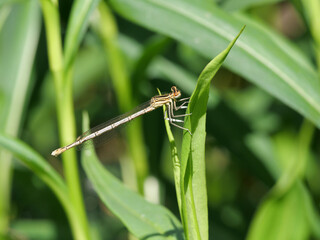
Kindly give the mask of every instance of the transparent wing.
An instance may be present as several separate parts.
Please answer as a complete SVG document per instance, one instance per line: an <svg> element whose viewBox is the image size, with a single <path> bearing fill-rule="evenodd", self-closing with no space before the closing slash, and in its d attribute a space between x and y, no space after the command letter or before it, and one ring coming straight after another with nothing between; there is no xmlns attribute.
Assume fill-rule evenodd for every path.
<svg viewBox="0 0 320 240"><path fill-rule="evenodd" d="M150 106L150 100L138 106L132 110L124 114L111 119L106 122L105 122L94 127L80 135L77 139L77 141L89 135L107 127L122 120L127 118L133 114L146 108ZM136 119L134 118L122 124L98 136L97 136L90 140L84 142L76 147L78 149L76 150L80 150L88 146L89 146L93 145L97 147L104 143L106 143L112 136L122 128L127 125L130 121Z"/></svg>

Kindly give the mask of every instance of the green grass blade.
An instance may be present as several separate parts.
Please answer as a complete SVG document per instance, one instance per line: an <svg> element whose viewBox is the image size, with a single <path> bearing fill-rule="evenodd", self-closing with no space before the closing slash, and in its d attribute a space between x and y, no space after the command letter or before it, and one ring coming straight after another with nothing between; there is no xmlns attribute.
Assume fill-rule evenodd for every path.
<svg viewBox="0 0 320 240"><path fill-rule="evenodd" d="M276 144L278 151L282 153L279 158L282 163L285 167L282 172L282 174L277 181L272 190L272 194L275 195L280 196L288 191L296 181L304 177L306 171L309 158L310 145L311 143L315 128L314 125L307 121L304 121L301 128L299 136L296 141L292 141L292 139L297 139L291 136L286 136L279 139Z"/></svg>
<svg viewBox="0 0 320 240"><path fill-rule="evenodd" d="M55 84L60 88L63 83L61 75L62 75L63 67L62 45L60 23L60 17L58 9L57 2L48 0L40 0L45 25L46 29L46 33L48 49L48 57L50 68L55 80Z"/></svg>
<svg viewBox="0 0 320 240"><path fill-rule="evenodd" d="M182 145L181 162L181 169L180 184L182 204L182 216L185 230L189 235L189 239L208 239L208 220L207 197L205 175L205 140L206 134L205 130L207 103L208 101L210 84L212 79L224 61L231 49L242 32L244 28L242 29L236 38L230 43L228 47L211 61L203 70L199 77L196 88L191 97L187 112L191 112L192 113L191 117L186 120L184 127L189 129L192 133L192 137L189 133L185 132Z"/></svg>
<svg viewBox="0 0 320 240"><path fill-rule="evenodd" d="M307 220L311 229L313 236L315 236L315 239L320 239L320 217L317 208L314 203L311 195L308 188L301 184L301 196L303 197L304 207L306 215Z"/></svg>
<svg viewBox="0 0 320 240"><path fill-rule="evenodd" d="M2 91L6 92L1 99L0 117L1 129L13 135L17 135L19 131L19 127L23 112L24 107L29 96L30 86L32 82L31 74L33 61L36 51L40 29L40 11L38 3L30 0L30 2L16 5L12 10L4 26L4 28L0 33L0 71L2 80L0 84L0 87ZM14 39L15 48L7 48L12 44L13 39Z"/></svg>
<svg viewBox="0 0 320 240"><path fill-rule="evenodd" d="M64 57L65 61L64 65L66 70L73 65L74 59L80 45L81 41L88 26L88 22L89 18L94 10L98 4L100 0L78 0L73 3L73 5L68 25L66 36L64 52Z"/></svg>
<svg viewBox="0 0 320 240"><path fill-rule="evenodd" d="M123 16L149 29L169 36L192 47L200 53L209 58L214 54L218 54L219 50L229 42L242 25L247 25L247 30L245 36L240 40L225 64L226 67L239 74L291 107L320 127L320 87L317 74L314 68L305 55L276 33L269 30L265 26L250 18L244 15L231 15L217 8L213 7L209 10L194 3L177 0L167 1L163 0L155 1L135 0L137 1L123 0L110 0L111 4L116 11Z"/></svg>
<svg viewBox="0 0 320 240"><path fill-rule="evenodd" d="M76 8L79 4L77 1L75 9L81 11L79 22L74 24L73 16L76 14L72 13L70 26L76 28L71 30L67 31L67 39L71 38L74 42L67 41L66 51L69 53L67 63L63 57L62 42L61 38L59 10L57 1L41 0L43 14L45 22L47 38L48 54L50 70L53 76L55 86L57 113L59 128L59 133L61 145L65 146L74 140L76 136L76 132L74 112L73 102L72 81L72 66L74 62L74 57L75 53L78 49L80 38L78 28L82 28L78 24L87 24L83 20L83 15L82 8ZM83 201L79 178L78 168L74 149L71 149L62 155L65 176L68 187L70 197L73 207L77 213L77 218L70 219L73 221L77 221L70 224L74 226L80 224L82 227L73 230L75 236L80 239L90 239L89 228ZM84 3L83 9L88 6ZM88 11L86 8L84 12Z"/></svg>
<svg viewBox="0 0 320 240"><path fill-rule="evenodd" d="M184 239L181 224L173 214L165 208L148 202L139 195L126 187L115 177L108 171L104 167L99 161L92 147L82 151L82 164L87 175L99 196L103 202L126 226L130 232L140 239ZM88 116L84 115L84 124L88 129Z"/></svg>
<svg viewBox="0 0 320 240"><path fill-rule="evenodd" d="M0 86L0 130L15 137L20 133L21 124L23 123L25 110L28 105L30 94L35 79L31 75L39 37L40 29L40 10L37 1L29 1L9 6L0 7L0 73L1 77ZM11 180L12 175L11 164L11 154L0 148L0 236L5 235L8 231L9 223Z"/></svg>

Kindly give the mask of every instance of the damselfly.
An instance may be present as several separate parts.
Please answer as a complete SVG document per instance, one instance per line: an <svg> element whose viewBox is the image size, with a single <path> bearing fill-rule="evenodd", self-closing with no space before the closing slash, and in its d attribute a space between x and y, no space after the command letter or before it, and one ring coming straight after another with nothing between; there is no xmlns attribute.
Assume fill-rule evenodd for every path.
<svg viewBox="0 0 320 240"><path fill-rule="evenodd" d="M187 108L189 98L177 99L181 97L181 92L174 86L173 86L170 93L162 95L158 95L153 97L147 102L141 105L135 109L135 112L131 114L125 114L118 117L95 127L84 133L76 139L76 141L66 146L57 149L52 152L51 155L56 156L71 148L82 145L89 140L93 140L98 137L107 133L123 124L124 124L142 115L152 111L164 105L166 106L167 117L165 119L169 121L173 126L180 128L187 131L191 134L190 130L179 125L175 123L178 122L182 123L184 121L176 118L179 117L184 117L191 114L186 114L174 115L174 111ZM176 102L182 102L182 105L177 106Z"/></svg>

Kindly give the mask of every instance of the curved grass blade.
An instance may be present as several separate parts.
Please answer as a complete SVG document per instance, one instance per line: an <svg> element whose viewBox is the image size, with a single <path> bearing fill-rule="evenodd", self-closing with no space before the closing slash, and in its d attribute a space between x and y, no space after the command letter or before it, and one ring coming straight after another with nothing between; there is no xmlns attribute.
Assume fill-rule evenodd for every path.
<svg viewBox="0 0 320 240"><path fill-rule="evenodd" d="M106 170L102 164L98 160L93 148L88 148L83 151L82 156L82 164L87 175L104 204L120 219L130 232L140 239L184 239L181 224L173 214L165 208L148 202L139 195L125 187L119 180ZM88 125L88 117L85 115L84 120L85 125Z"/></svg>

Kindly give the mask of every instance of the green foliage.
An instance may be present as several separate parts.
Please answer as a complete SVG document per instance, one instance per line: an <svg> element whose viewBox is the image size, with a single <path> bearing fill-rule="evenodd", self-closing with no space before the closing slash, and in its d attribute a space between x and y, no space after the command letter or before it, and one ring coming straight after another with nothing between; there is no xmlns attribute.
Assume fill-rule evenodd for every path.
<svg viewBox="0 0 320 240"><path fill-rule="evenodd" d="M278 2L281 2L281 0L245 0L241 1L233 0L226 0L221 3L221 7L226 10L230 11L243 9L252 7L257 6L263 5L270 4Z"/></svg>
<svg viewBox="0 0 320 240"><path fill-rule="evenodd" d="M320 61L319 20L320 8L319 1L235 0L212 1L152 0L69 1L43 0L7 1L0 2L0 124L0 239L31 238L54 239L72 238L77 239L126 239L128 234L141 239L320 239L320 218L316 203L320 196L319 160L320 94L319 65ZM159 110L142 117L128 126L124 135L116 136L102 147L83 149L81 161L84 172L79 169L76 151L72 148L61 155L62 161L49 156L51 151L74 141L81 132L80 121L88 129L88 116L80 117L80 112L87 109L92 127L129 110L154 96L157 88L164 92L174 85L180 89L183 97L191 96L184 125L193 134L173 128L165 120L166 134L163 125L163 114ZM236 36L245 24L245 31ZM285 22L284 13L289 20Z"/></svg>
<svg viewBox="0 0 320 240"><path fill-rule="evenodd" d="M140 239L146 239L150 238L159 239L183 239L182 226L176 217L168 210L161 206L150 203L141 196L125 187L122 183L107 170L102 165L96 155L93 147L83 150L82 157L82 163L89 179L92 183L99 196L103 202L124 224L130 231L133 234ZM84 129L88 129L88 115L84 115L84 122L87 127Z"/></svg>
<svg viewBox="0 0 320 240"><path fill-rule="evenodd" d="M208 64L201 73L198 79L196 87L190 99L187 112L193 114L185 122L184 127L190 130L192 135L185 133L182 145L180 178L181 208L182 220L184 224L184 228L188 239L208 239L208 223L207 214L208 210L207 205L207 195L205 175L205 144L206 134L205 130L207 105L209 96L209 90L211 81L219 69L244 28L243 28L236 38L231 42L227 48L212 60Z"/></svg>
<svg viewBox="0 0 320 240"><path fill-rule="evenodd" d="M32 67L38 43L40 28L40 11L39 7L35 1L29 1L19 4L19 6L12 9L9 7L0 7L0 74L1 78L0 83L0 131L11 135L16 136L20 133L21 125L23 121L30 97L35 78L31 76ZM7 152L0 148L0 174L1 178L0 183L0 209L0 236L7 234L9 223L8 215L10 211L11 179L12 156Z"/></svg>

